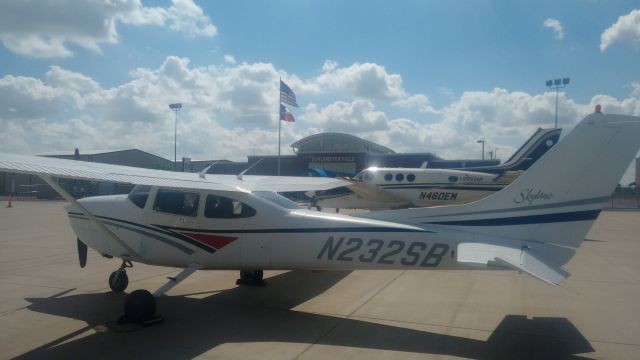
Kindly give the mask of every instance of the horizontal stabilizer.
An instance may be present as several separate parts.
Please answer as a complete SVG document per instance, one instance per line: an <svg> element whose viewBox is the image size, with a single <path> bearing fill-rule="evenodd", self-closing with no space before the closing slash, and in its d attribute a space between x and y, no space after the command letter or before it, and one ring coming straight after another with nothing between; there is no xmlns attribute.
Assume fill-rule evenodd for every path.
<svg viewBox="0 0 640 360"><path fill-rule="evenodd" d="M516 248L484 243L462 243L458 245L458 262L462 263L482 265L508 267L520 271L552 285L558 285L562 282L567 279L570 274L562 269L550 266L537 257L528 248Z"/></svg>

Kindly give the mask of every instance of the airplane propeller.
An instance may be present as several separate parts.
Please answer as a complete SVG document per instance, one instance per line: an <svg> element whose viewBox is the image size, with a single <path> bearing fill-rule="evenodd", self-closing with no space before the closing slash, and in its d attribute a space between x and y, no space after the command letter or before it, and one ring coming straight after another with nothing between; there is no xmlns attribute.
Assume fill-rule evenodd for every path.
<svg viewBox="0 0 640 360"><path fill-rule="evenodd" d="M78 250L79 262L82 269L86 266L87 258L87 245L82 242L78 237L77 240L77 244Z"/></svg>

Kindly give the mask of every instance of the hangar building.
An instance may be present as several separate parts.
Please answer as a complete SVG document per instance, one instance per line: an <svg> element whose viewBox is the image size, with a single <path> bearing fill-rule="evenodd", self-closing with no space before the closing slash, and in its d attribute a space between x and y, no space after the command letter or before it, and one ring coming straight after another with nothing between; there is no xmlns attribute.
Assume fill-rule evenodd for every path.
<svg viewBox="0 0 640 360"><path fill-rule="evenodd" d="M498 165L500 161L495 159L481 160L445 160L432 153L397 153L389 148L349 134L332 132L310 135L291 144L294 154L280 156L281 175L300 176L318 175L339 176L351 176L370 166L387 167L399 167L418 168L426 162L430 168L460 168ZM42 156L164 170L173 170L174 164L171 160L137 149L106 151L79 151L60 152L39 154ZM247 174L266 175L277 175L278 155L249 155L246 162L236 162L225 160L210 160L194 161L186 158L174 165L178 171L198 172L215 162L208 172L215 174L238 174L251 166ZM32 194L46 197L56 195L37 176L0 173L0 192L27 195ZM132 187L125 185L98 183L86 181L74 181L60 180L61 184L71 191L76 196L118 193L127 192Z"/></svg>

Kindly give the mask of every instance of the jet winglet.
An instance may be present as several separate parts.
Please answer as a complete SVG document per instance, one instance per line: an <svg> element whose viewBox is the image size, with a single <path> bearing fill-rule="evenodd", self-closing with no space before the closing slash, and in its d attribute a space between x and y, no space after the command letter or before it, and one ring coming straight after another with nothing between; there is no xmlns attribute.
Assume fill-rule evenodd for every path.
<svg viewBox="0 0 640 360"><path fill-rule="evenodd" d="M569 277L569 273L560 268L554 267L547 264L534 255L531 250L525 247L521 248L522 249L484 243L463 243L458 245L458 260L460 263L494 265L508 267L528 274L529 275L552 285L558 285Z"/></svg>

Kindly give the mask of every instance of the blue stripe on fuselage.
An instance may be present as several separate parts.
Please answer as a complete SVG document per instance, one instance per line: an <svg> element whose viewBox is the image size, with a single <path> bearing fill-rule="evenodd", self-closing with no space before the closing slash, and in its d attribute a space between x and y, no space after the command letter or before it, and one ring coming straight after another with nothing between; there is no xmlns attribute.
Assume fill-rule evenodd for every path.
<svg viewBox="0 0 640 360"><path fill-rule="evenodd" d="M497 218L487 219L462 220L429 222L423 222L423 224L438 225L474 226L503 226L514 225L533 224L580 221L593 220L597 218L601 210L587 210L572 212L547 214Z"/></svg>

